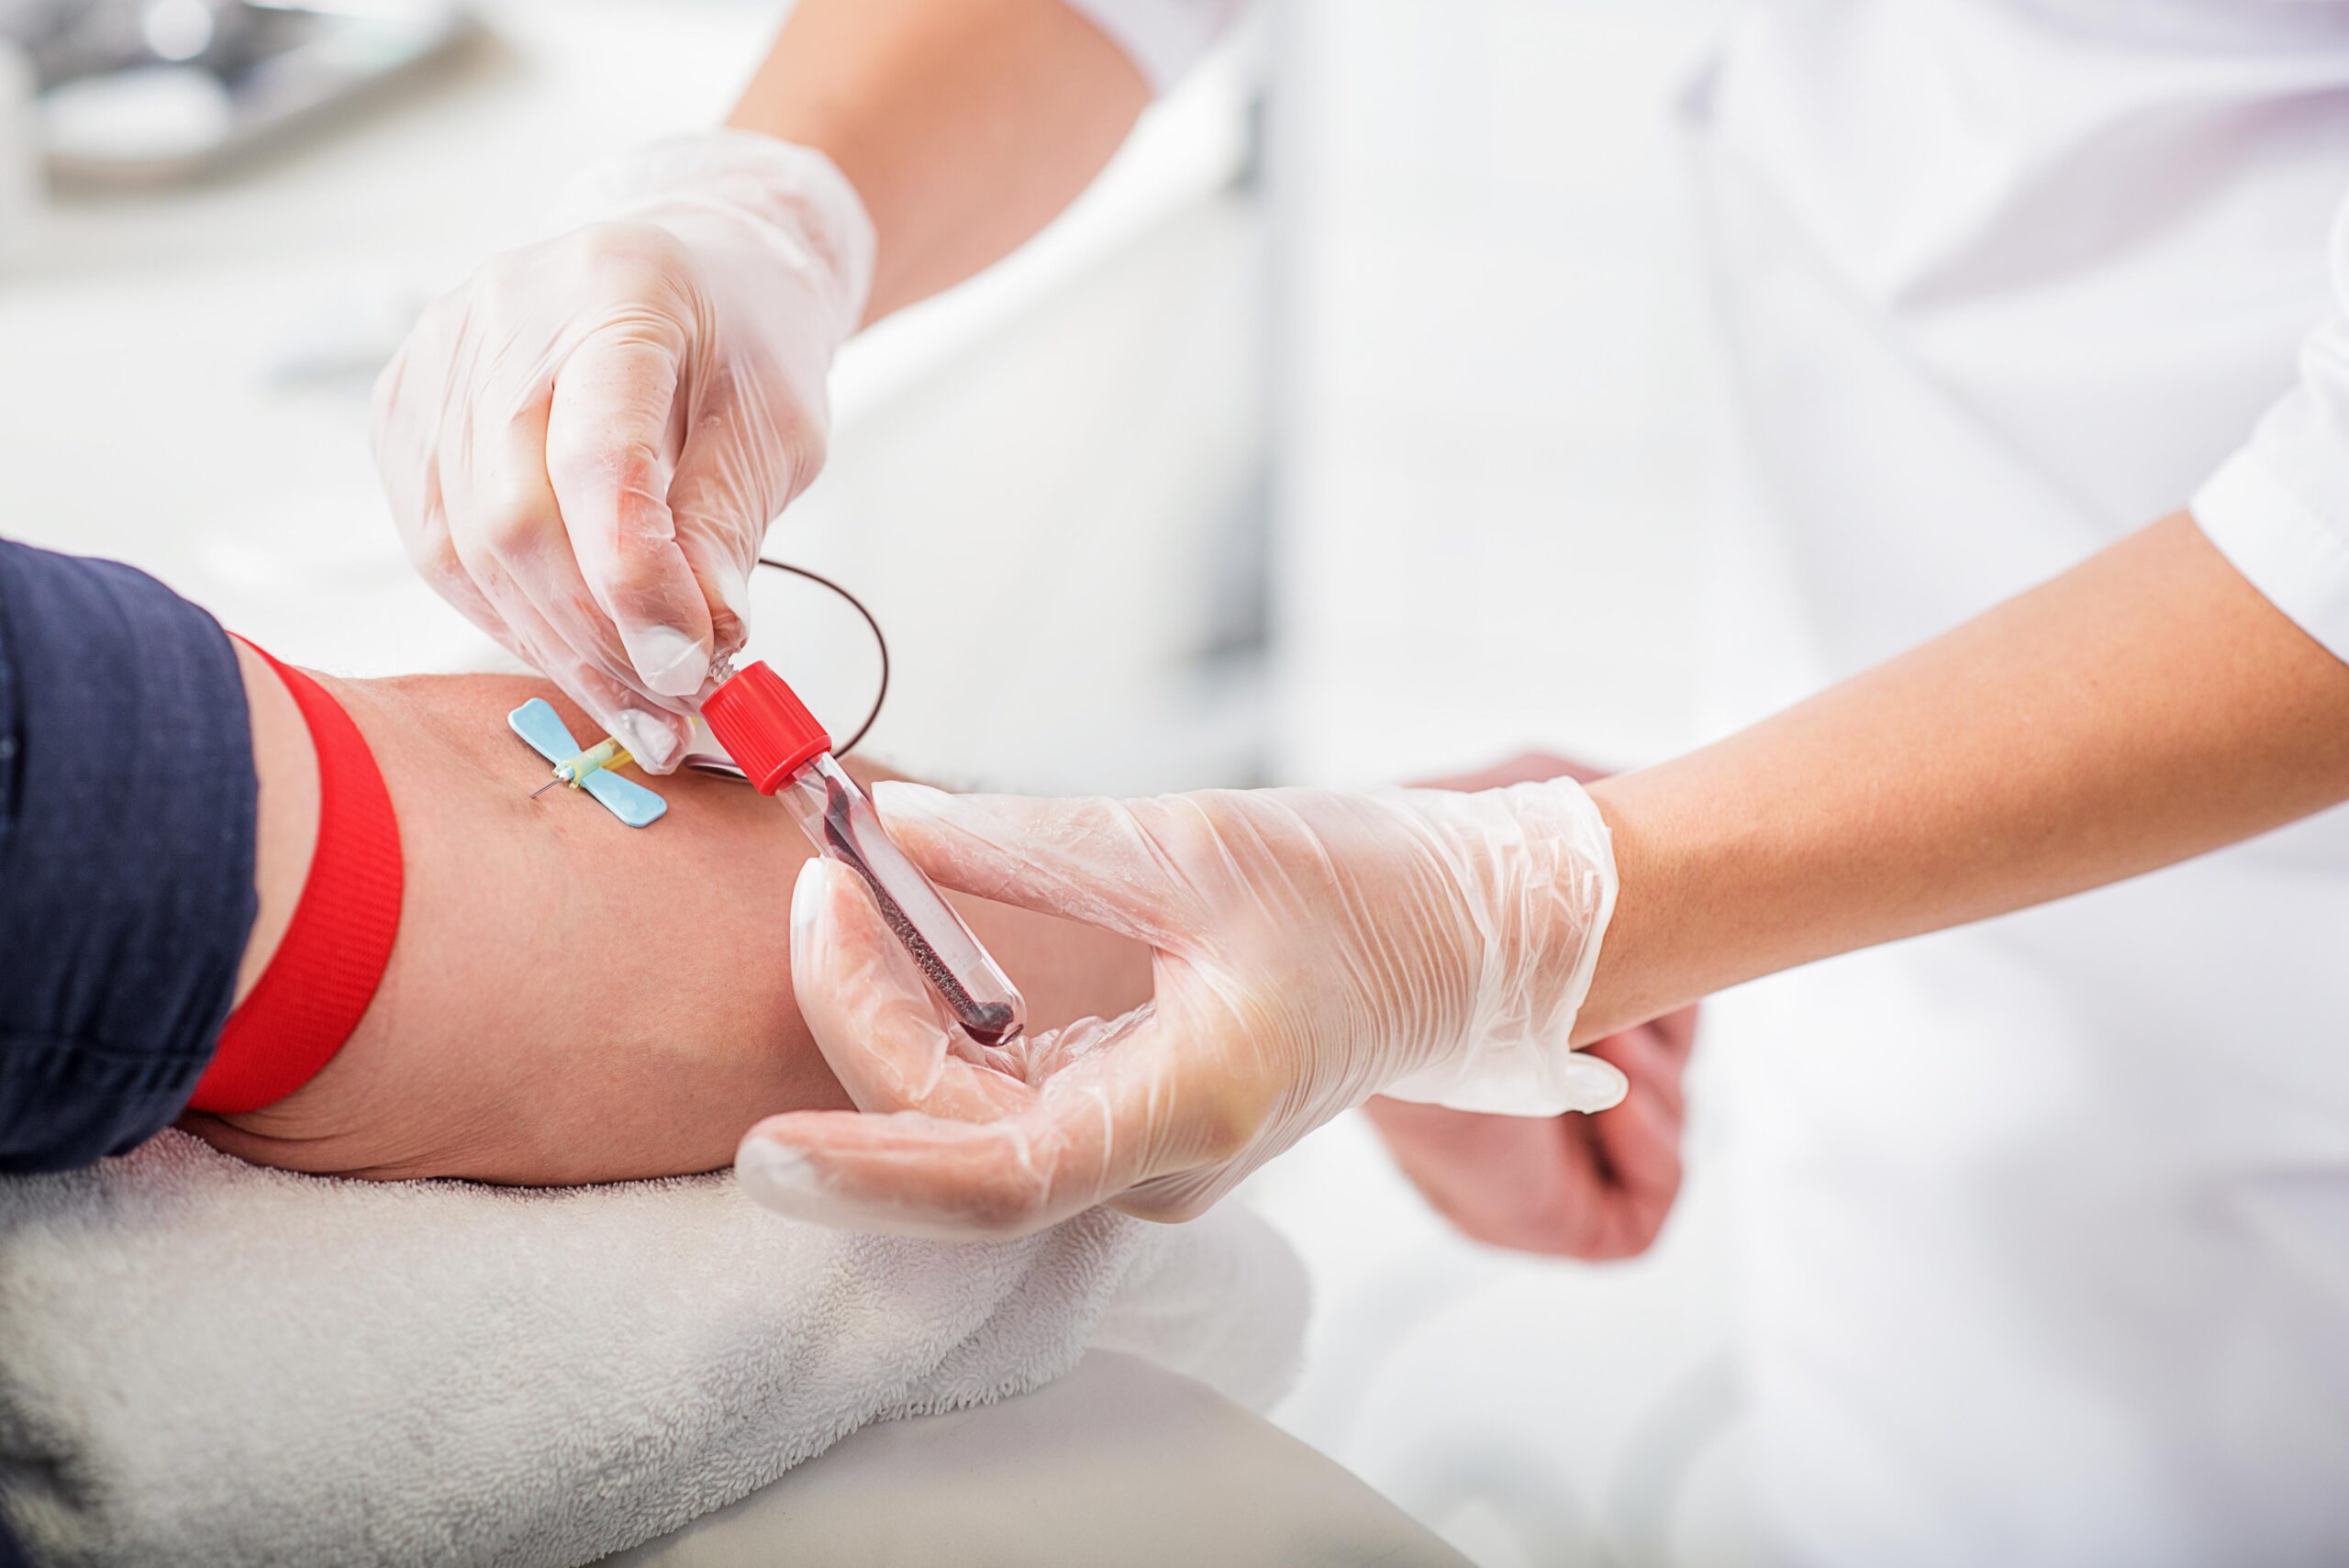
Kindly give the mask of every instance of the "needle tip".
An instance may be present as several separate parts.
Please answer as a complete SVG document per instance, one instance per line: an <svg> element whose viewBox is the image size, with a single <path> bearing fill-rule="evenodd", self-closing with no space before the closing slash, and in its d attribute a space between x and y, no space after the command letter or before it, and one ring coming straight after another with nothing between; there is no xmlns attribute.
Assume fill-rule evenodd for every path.
<svg viewBox="0 0 2349 1568"><path fill-rule="evenodd" d="M529 798L535 799L562 781L558 779L551 779L531 793Z"/></svg>

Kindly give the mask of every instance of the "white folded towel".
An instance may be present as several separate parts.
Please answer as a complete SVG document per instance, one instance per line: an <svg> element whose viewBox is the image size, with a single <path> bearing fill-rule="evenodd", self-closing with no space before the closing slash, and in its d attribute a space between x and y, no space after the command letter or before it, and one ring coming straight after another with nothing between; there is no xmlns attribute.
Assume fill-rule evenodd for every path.
<svg viewBox="0 0 2349 1568"><path fill-rule="evenodd" d="M1140 1352L1259 1405L1279 1389L1296 1356L1305 1307L1301 1268L1268 1229L1237 1209L1184 1228L1152 1227L1099 1212L1019 1243L954 1245L835 1233L779 1219L741 1198L729 1175L537 1192L446 1183L378 1184L262 1171L170 1132L127 1156L68 1175L0 1179L0 1505L39 1561L61 1564L579 1564L661 1534L752 1491L865 1423L985 1402L1037 1386L1068 1370L1089 1342Z"/></svg>

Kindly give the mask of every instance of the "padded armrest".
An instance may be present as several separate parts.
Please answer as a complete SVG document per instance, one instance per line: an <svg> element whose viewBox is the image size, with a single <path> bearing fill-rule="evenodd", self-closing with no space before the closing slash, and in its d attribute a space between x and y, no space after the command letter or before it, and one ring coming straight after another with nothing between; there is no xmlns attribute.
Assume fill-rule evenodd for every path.
<svg viewBox="0 0 2349 1568"><path fill-rule="evenodd" d="M1377 1562L1386 1568L1469 1568L1465 1560L1336 1462L1196 1382L1125 1354L1095 1351L1053 1385L989 1407L867 1427L760 1491L671 1535L604 1560L606 1568L767 1568L778 1562L813 1562L847 1567L940 1562L1026 1568L1299 1568Z"/></svg>

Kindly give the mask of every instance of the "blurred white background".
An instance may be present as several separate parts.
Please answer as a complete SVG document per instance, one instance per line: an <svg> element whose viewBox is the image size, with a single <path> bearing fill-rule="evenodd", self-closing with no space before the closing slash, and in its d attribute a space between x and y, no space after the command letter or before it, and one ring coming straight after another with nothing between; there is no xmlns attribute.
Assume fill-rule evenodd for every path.
<svg viewBox="0 0 2349 1568"><path fill-rule="evenodd" d="M897 675L874 751L950 782L1118 792L1268 780L1364 784L1467 767L1537 744L1620 764L1664 753L1692 738L1698 617L1693 583L1721 438L1670 112L1719 14L1706 0L1287 0L1152 117L1098 190L1040 244L963 292L895 320L847 351L831 468L770 537L770 549L848 581L889 628ZM503 657L408 573L366 453L367 386L417 306L527 228L552 185L604 150L717 119L765 44L782 7L740 0L484 0L482 36L364 105L198 181L143 191L57 190L40 209L0 199L0 531L143 565L284 657L345 673L491 667ZM1350 1119L1264 1175L1254 1192L1313 1266L1320 1302L1305 1374L1280 1418L1488 1564L1741 1562L1720 1263L1699 1082L1693 1187L1654 1255L1604 1270L1501 1256L1450 1238ZM763 583L756 643L841 724L866 700L873 661L854 617L810 587Z"/></svg>

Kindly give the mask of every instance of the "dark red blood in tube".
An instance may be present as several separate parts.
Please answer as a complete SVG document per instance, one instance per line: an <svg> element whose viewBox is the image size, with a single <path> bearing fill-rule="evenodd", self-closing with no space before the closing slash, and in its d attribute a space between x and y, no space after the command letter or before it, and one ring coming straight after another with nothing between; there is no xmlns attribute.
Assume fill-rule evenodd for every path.
<svg viewBox="0 0 2349 1568"><path fill-rule="evenodd" d="M1003 1003L983 1004L974 999L951 967L945 963L874 872L856 837L850 795L836 781L828 779L824 826L827 843L865 882L887 927L910 954L924 975L948 1005L962 1028L978 1045L1000 1046L1020 1031L1014 1008Z"/></svg>

